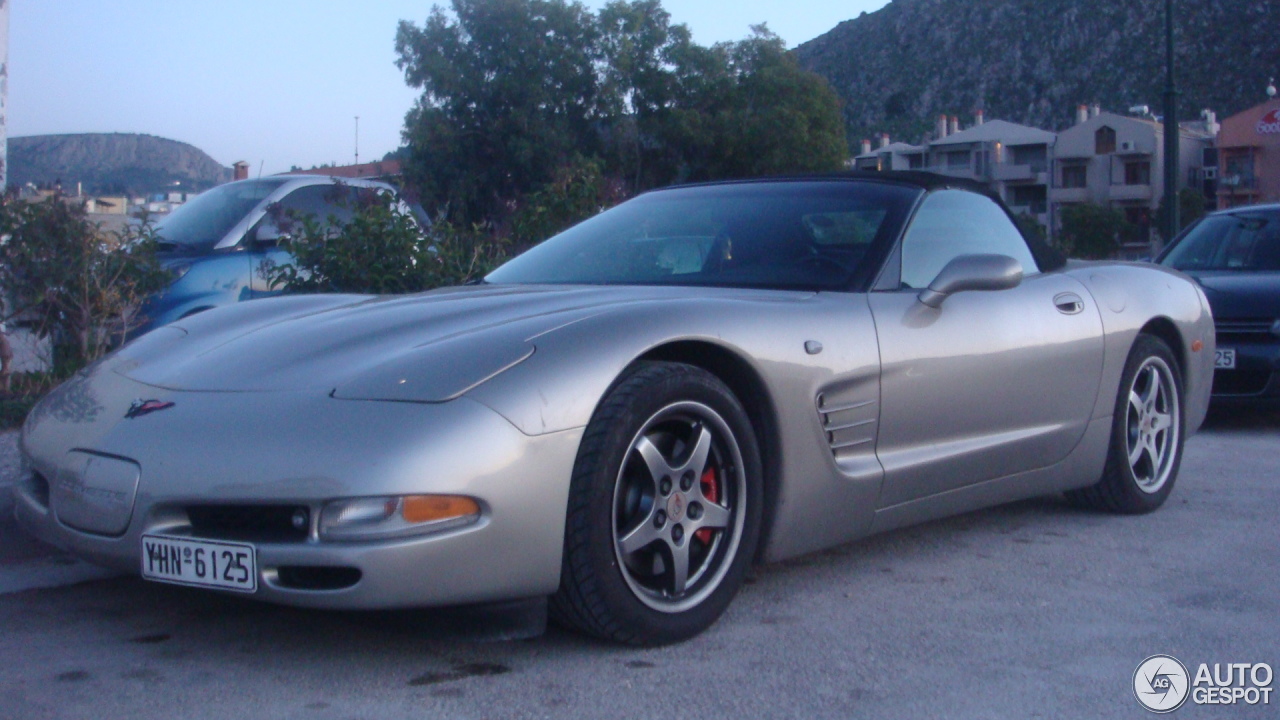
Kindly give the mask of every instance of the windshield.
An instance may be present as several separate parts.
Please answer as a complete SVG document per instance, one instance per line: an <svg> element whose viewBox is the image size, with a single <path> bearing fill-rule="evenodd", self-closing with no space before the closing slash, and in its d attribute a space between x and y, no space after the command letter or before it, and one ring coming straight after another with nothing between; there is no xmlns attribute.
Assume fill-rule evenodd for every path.
<svg viewBox="0 0 1280 720"><path fill-rule="evenodd" d="M1257 271L1280 271L1280 211L1272 211L1207 216L1190 230L1170 251L1162 260L1162 264L1186 271L1210 270Z"/></svg>
<svg viewBox="0 0 1280 720"><path fill-rule="evenodd" d="M243 218L286 181L285 179L267 179L235 182L216 187L195 197L158 221L156 231L161 240L163 249L191 252L209 252Z"/></svg>
<svg viewBox="0 0 1280 720"><path fill-rule="evenodd" d="M920 189L878 182L814 181L739 184L671 189L643 195L577 225L508 262L485 278L492 283L612 284L658 284L795 289L843 289L860 268L874 241L898 229Z"/></svg>

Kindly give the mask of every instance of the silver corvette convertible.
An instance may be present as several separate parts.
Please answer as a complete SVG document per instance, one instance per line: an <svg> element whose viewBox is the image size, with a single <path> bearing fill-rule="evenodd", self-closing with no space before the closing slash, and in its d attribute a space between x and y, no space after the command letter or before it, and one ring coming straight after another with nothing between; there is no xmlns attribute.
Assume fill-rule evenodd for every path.
<svg viewBox="0 0 1280 720"><path fill-rule="evenodd" d="M244 303L183 319L136 340L62 385L34 409L23 428L18 517L34 534L85 558L148 578L319 608L391 608L547 598L554 619L607 639L648 645L687 638L710 626L731 601L751 563L799 555L902 525L1037 495L1063 492L1077 502L1120 513L1151 512L1173 491L1185 438L1199 427L1207 408L1214 362L1214 327L1204 294L1178 272L1151 265L1070 263L1020 233L999 200L961 181L920 174L886 173L708 184L652 191L578 225L505 264L479 284L402 297L294 296Z"/></svg>

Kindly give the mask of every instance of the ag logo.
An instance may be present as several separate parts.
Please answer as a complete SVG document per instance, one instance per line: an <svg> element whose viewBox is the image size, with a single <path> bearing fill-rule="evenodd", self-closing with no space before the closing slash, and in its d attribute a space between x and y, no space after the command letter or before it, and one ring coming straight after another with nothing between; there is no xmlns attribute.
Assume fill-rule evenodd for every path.
<svg viewBox="0 0 1280 720"><path fill-rule="evenodd" d="M1184 665L1174 657L1167 655L1154 655L1143 661L1136 670L1133 679L1133 688L1136 699L1147 709L1156 713L1169 713L1179 708L1187 700L1189 687L1189 675Z"/></svg>

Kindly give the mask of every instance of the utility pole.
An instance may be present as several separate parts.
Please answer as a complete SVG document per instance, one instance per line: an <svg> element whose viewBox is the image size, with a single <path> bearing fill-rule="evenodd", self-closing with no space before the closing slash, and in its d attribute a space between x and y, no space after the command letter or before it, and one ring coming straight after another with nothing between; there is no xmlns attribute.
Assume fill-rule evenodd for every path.
<svg viewBox="0 0 1280 720"><path fill-rule="evenodd" d="M355 164L358 165L359 163L358 140L359 134L358 130L359 126L359 116L355 116Z"/></svg>
<svg viewBox="0 0 1280 720"><path fill-rule="evenodd" d="M1175 84L1173 32L1173 0L1165 0L1166 60L1166 85L1164 93L1164 196L1166 209L1165 216L1161 220L1164 225L1166 243L1171 241L1180 228L1179 216L1178 183L1180 172L1179 128L1176 115L1177 90Z"/></svg>

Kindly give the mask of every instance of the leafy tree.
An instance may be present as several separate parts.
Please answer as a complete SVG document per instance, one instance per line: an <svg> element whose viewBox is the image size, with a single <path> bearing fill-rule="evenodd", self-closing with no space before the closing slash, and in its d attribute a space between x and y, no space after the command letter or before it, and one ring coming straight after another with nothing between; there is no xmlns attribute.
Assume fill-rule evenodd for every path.
<svg viewBox="0 0 1280 720"><path fill-rule="evenodd" d="M550 185L567 188L561 179L594 162L608 183L623 181L626 194L679 181L838 169L847 149L837 96L821 78L800 68L780 40L761 25L742 42L697 46L685 25L672 25L659 0L612 1L595 16L579 4L558 0L452 0L452 17L437 5L422 28L402 21L397 36L398 63L410 84L424 93L406 119L404 135L408 148L406 175L429 207L469 223L487 221L500 228Z"/></svg>
<svg viewBox="0 0 1280 720"><path fill-rule="evenodd" d="M406 118L405 137L410 152L406 176L437 209L448 207L462 219L475 222L495 215L505 204L551 180L554 170L579 152L596 150L591 120L596 93L596 28L590 13L581 5L561 0L452 0L453 20L437 5L422 28L402 20L396 38L397 63L410 86L423 89L423 94Z"/></svg>
<svg viewBox="0 0 1280 720"><path fill-rule="evenodd" d="M1063 251L1070 257L1085 259L1106 259L1114 256L1119 249L1119 238L1129 227L1124 215L1118 210L1093 203L1082 203L1063 207L1061 214L1061 228L1059 239Z"/></svg>
<svg viewBox="0 0 1280 720"><path fill-rule="evenodd" d="M8 195L0 200L0 283L6 293L4 320L19 318L32 326L37 337L52 338L58 351L56 356L72 367L79 367L100 357L142 323L139 309L146 297L162 289L169 279L156 260L156 239L150 222L128 227L120 233L106 233L87 219L83 206L56 195L37 203L27 203Z"/></svg>
<svg viewBox="0 0 1280 720"><path fill-rule="evenodd" d="M726 47L730 71L735 83L726 102L711 110L715 119L714 134L708 141L708 164L704 171L708 178L752 176L816 170L837 170L843 165L847 149L837 95L823 79L801 68L786 50L783 41L763 25L752 27L753 37Z"/></svg>

